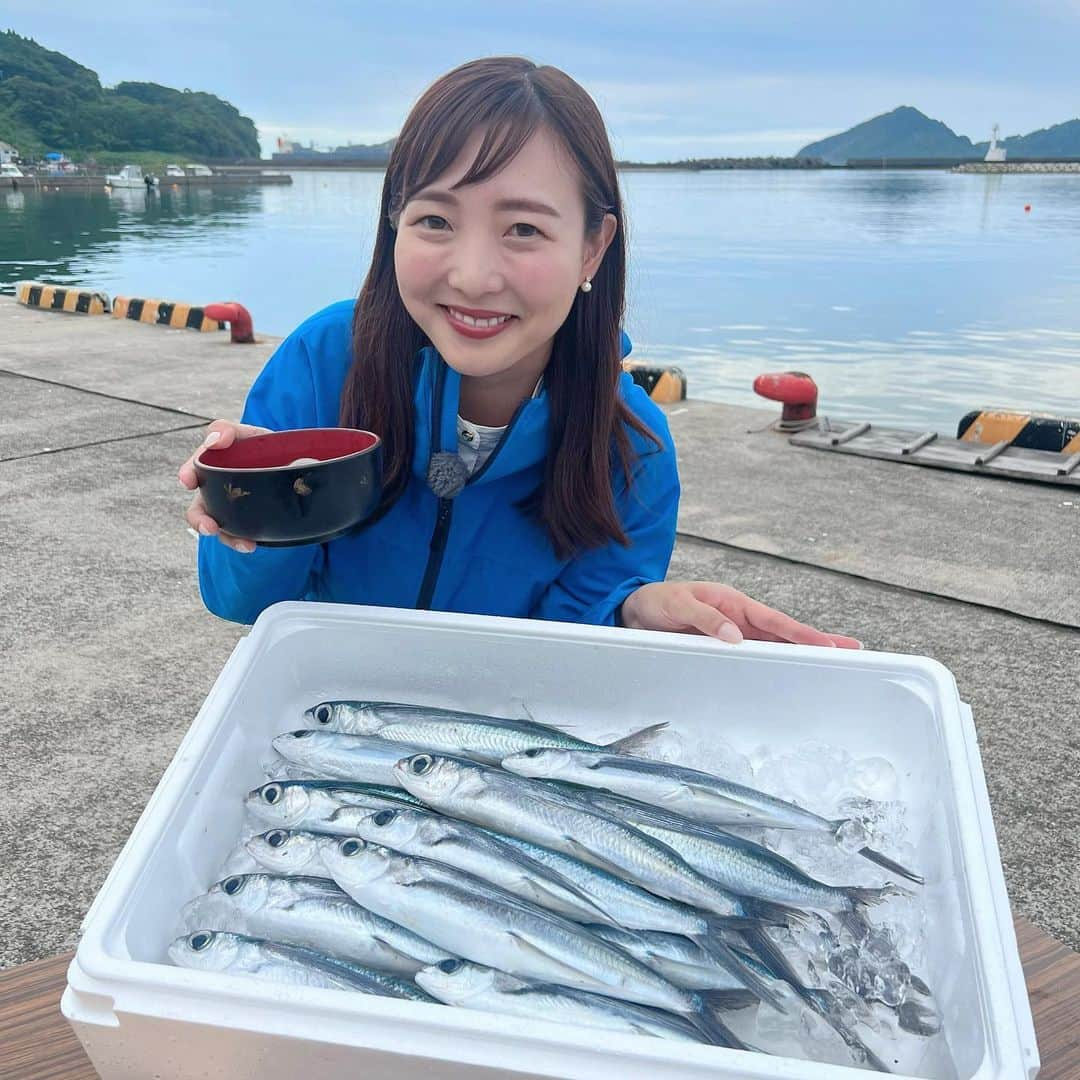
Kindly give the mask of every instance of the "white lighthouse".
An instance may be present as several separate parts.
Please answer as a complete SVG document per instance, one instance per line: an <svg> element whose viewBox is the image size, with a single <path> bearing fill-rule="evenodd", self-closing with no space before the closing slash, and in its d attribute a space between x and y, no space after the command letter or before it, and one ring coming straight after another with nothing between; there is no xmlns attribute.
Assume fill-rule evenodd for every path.
<svg viewBox="0 0 1080 1080"><path fill-rule="evenodd" d="M992 138L987 152L983 161L990 162L1005 162L1007 150L998 144L999 124L994 124L992 130Z"/></svg>

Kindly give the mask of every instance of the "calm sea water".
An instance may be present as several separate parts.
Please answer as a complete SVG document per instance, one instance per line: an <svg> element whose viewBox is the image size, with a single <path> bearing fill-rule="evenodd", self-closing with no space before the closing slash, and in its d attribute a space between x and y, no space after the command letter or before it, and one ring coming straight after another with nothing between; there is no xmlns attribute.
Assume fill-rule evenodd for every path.
<svg viewBox="0 0 1080 1080"><path fill-rule="evenodd" d="M635 343L635 357L682 366L693 396L740 404L766 404L752 393L751 380L762 371L795 369L810 372L821 387L821 410L833 416L949 431L970 408L988 405L1042 410L1065 416L1080 413L1080 176L968 175L930 172L819 172L623 173L631 246L627 328ZM25 277L98 288L111 292L199 302L236 298L251 310L258 330L282 335L326 302L356 294L370 258L382 173L304 172L288 187L41 194L5 191L0 197L0 290Z"/></svg>

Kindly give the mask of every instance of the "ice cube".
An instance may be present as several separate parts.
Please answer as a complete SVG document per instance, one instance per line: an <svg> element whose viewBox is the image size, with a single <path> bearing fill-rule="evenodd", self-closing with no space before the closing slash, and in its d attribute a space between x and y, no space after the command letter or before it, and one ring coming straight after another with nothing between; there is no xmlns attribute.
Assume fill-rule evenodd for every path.
<svg viewBox="0 0 1080 1080"><path fill-rule="evenodd" d="M898 784L895 769L887 759L880 757L869 757L856 760L853 764L850 776L851 785L863 795L877 801L890 801L896 799Z"/></svg>
<svg viewBox="0 0 1080 1080"><path fill-rule="evenodd" d="M867 829L860 820L852 818L844 822L836 832L836 839L841 848L848 852L855 853L867 846L870 838Z"/></svg>

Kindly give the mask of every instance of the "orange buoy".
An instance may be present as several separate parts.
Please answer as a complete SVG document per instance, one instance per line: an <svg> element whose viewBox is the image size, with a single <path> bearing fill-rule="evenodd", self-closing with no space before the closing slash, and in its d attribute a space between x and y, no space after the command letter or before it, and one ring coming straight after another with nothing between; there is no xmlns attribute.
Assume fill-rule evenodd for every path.
<svg viewBox="0 0 1080 1080"><path fill-rule="evenodd" d="M1026 204L1024 207L1025 212L1030 212L1032 208L1030 204Z"/></svg>

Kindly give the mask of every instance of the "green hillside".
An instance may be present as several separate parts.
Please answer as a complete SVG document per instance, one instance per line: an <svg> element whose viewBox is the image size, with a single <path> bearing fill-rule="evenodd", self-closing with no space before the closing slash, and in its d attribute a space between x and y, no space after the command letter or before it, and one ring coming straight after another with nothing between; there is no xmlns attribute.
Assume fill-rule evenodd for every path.
<svg viewBox="0 0 1080 1080"><path fill-rule="evenodd" d="M970 140L956 134L943 123L932 119L913 107L901 106L891 112L864 122L845 132L808 145L798 152L797 157L815 157L840 166L851 159L887 158L970 158L978 156Z"/></svg>
<svg viewBox="0 0 1080 1080"><path fill-rule="evenodd" d="M147 82L123 82L112 88L103 88L95 72L10 30L0 33L0 140L16 146L24 159L36 158L48 151L61 151L76 160L99 152L137 152L156 151L179 156L216 159L260 156L255 124L227 102L211 94L174 89Z"/></svg>
<svg viewBox="0 0 1080 1080"><path fill-rule="evenodd" d="M1026 158L1030 159L1051 158L1080 158L1080 119L1075 119L1024 135L1011 136L1001 141L1008 153L1008 158ZM982 157L988 148L988 141L976 145L976 149Z"/></svg>

